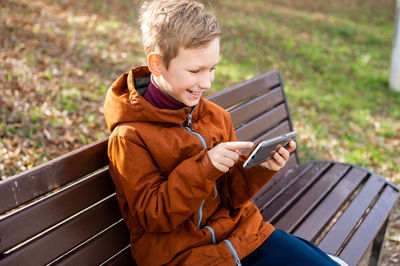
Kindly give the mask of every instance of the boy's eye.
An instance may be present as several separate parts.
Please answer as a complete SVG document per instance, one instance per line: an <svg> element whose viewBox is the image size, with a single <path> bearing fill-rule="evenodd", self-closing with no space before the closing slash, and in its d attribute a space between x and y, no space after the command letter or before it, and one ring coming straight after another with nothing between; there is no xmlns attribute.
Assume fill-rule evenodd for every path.
<svg viewBox="0 0 400 266"><path fill-rule="evenodd" d="M188 70L189 72L195 74L200 72L202 70ZM217 67L212 67L209 71L211 72L215 70L216 68Z"/></svg>

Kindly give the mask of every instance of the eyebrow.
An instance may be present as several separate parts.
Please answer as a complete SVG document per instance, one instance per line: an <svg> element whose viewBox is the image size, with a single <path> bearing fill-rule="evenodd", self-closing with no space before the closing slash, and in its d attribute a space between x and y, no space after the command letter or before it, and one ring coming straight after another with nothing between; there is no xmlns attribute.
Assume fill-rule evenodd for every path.
<svg viewBox="0 0 400 266"><path fill-rule="evenodd" d="M195 66L189 66L188 68L204 69L208 69L210 67L202 65L198 66L193 65ZM212 68L216 67L219 63L219 62L215 64L210 68Z"/></svg>

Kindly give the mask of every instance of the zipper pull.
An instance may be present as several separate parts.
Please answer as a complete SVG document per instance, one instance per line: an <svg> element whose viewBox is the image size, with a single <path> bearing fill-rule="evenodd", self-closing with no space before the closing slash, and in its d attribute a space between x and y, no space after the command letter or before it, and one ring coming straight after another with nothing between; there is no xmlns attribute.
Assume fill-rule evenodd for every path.
<svg viewBox="0 0 400 266"><path fill-rule="evenodd" d="M192 116L189 112L188 115L187 125L191 130L192 128Z"/></svg>

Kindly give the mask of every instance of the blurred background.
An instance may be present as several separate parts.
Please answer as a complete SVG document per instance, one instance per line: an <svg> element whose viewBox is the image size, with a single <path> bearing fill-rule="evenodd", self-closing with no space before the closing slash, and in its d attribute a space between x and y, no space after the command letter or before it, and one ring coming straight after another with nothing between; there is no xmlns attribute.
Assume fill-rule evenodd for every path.
<svg viewBox="0 0 400 266"><path fill-rule="evenodd" d="M216 71L216 79L210 94L273 69L281 71L295 128L298 132L298 150L303 162L314 160L332 160L356 164L372 170L399 186L400 182L400 93L389 89L389 75L395 26L396 0L252 0L243 2L238 0L210 0L213 11L218 16L222 31L221 61ZM99 139L104 139L109 135L103 116L103 103L106 90L119 75L146 62L137 21L139 0L97 0L89 1L67 0L2 0L0 7L0 178L4 179ZM382 265L400 264L400 208L397 204L392 216L384 250ZM209 1L200 1L209 6Z"/></svg>

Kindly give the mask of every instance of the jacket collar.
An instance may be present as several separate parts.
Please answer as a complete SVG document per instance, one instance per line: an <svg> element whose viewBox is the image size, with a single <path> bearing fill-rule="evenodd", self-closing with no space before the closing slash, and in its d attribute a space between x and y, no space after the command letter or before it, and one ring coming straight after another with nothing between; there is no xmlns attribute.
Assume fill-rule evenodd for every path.
<svg viewBox="0 0 400 266"><path fill-rule="evenodd" d="M139 67L121 75L110 87L107 92L104 107L104 113L108 127L112 131L117 124L132 122L147 122L164 123L176 125L181 125L186 123L189 113L191 113L192 122L196 121L200 110L203 103L203 99L200 100L196 108L193 109L193 113L191 107L186 107L176 110L164 109L160 109L154 106L142 97L150 80L150 72L147 67Z"/></svg>

